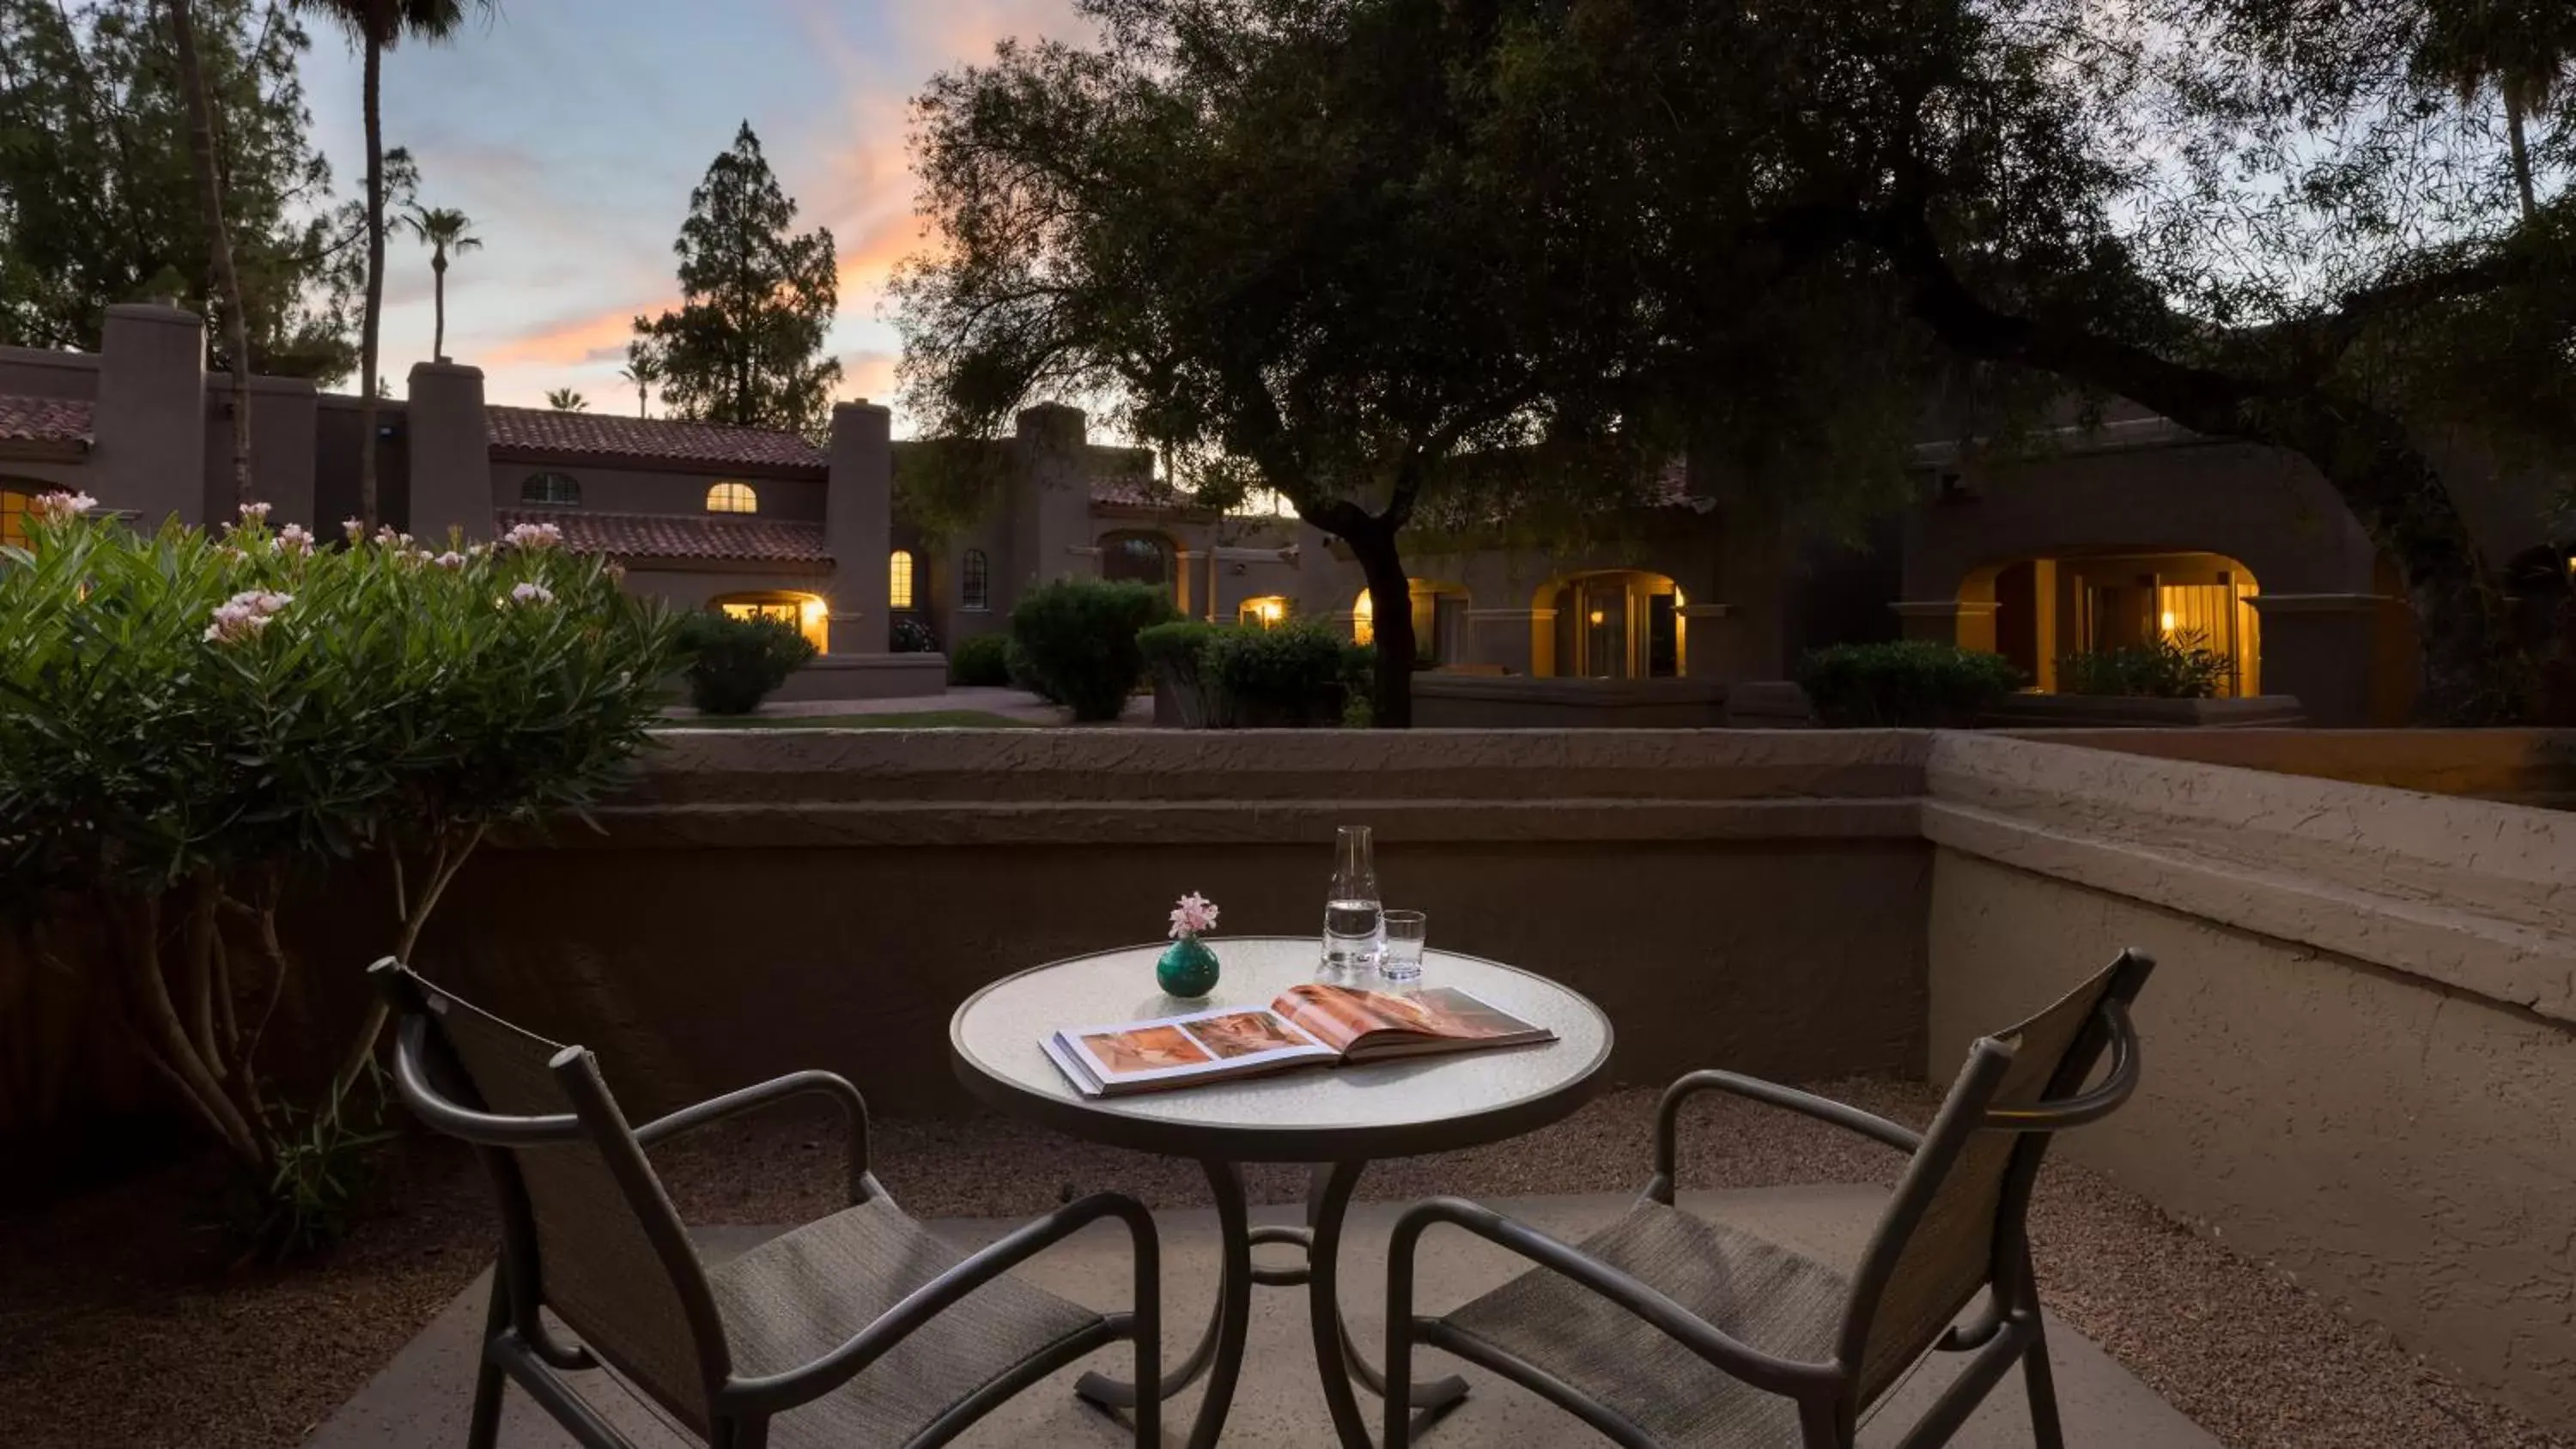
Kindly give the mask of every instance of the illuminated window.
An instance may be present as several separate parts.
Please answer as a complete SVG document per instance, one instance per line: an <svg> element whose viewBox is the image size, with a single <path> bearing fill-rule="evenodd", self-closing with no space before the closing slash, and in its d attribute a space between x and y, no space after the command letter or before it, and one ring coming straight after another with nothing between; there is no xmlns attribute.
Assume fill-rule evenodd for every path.
<svg viewBox="0 0 2576 1449"><path fill-rule="evenodd" d="M522 503L560 506L578 506L582 500L578 481L562 473L542 472L528 476L522 483L520 494Z"/></svg>
<svg viewBox="0 0 2576 1449"><path fill-rule="evenodd" d="M1353 611L1353 635L1355 643L1365 645L1372 643L1374 638L1374 609L1372 596L1364 590L1357 598Z"/></svg>
<svg viewBox="0 0 2576 1449"><path fill-rule="evenodd" d="M706 509L710 512L751 514L758 511L757 494L750 484L738 481L729 480L719 482L710 487L706 496Z"/></svg>
<svg viewBox="0 0 2576 1449"><path fill-rule="evenodd" d="M989 565L986 553L979 549L965 550L961 564L961 607L968 610L985 610L989 608Z"/></svg>
<svg viewBox="0 0 2576 1449"><path fill-rule="evenodd" d="M19 492L0 490L0 545L26 547L29 541L26 526L28 496Z"/></svg>
<svg viewBox="0 0 2576 1449"><path fill-rule="evenodd" d="M895 609L912 609L915 605L915 563L913 554L907 550L896 550L891 553L889 579L889 606Z"/></svg>
<svg viewBox="0 0 2576 1449"><path fill-rule="evenodd" d="M1288 618L1290 610L1288 600L1280 596L1266 596L1244 600L1238 609L1238 624L1268 628L1277 627Z"/></svg>
<svg viewBox="0 0 2576 1449"><path fill-rule="evenodd" d="M766 592L728 596L713 601L712 607L730 617L746 619L765 619L797 629L820 652L828 652L828 609L824 600L814 595L782 592Z"/></svg>

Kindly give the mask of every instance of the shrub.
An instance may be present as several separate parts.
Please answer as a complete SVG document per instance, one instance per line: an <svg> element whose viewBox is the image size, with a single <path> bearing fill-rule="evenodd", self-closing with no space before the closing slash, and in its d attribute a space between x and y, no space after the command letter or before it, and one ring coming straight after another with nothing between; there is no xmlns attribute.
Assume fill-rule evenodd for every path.
<svg viewBox="0 0 2576 1449"><path fill-rule="evenodd" d="M1137 635L1139 648L1157 688L1158 700L1168 694L1182 728L1196 729L1222 727L1221 706L1204 667L1206 646L1220 631L1220 626L1205 621L1178 620L1146 628Z"/></svg>
<svg viewBox="0 0 2576 1449"><path fill-rule="evenodd" d="M687 615L679 627L679 647L688 657L686 677L692 702L701 712L712 715L749 715L795 671L815 656L815 648L792 624L764 617L737 618L709 610Z"/></svg>
<svg viewBox="0 0 2576 1449"><path fill-rule="evenodd" d="M1203 646L1201 666L1222 703L1219 713L1225 722L1236 727L1310 726L1340 722L1348 643L1323 624L1293 621L1274 628L1240 627L1215 630Z"/></svg>
<svg viewBox="0 0 2576 1449"><path fill-rule="evenodd" d="M1065 702L1049 683L1038 675L1026 651L1017 640L1005 635L1004 660L1006 680L1013 687L1036 695L1048 702L1059 705Z"/></svg>
<svg viewBox="0 0 2576 1449"><path fill-rule="evenodd" d="M897 616L890 627L889 647L892 653L931 653L939 651L938 641L929 627L918 619L907 616Z"/></svg>
<svg viewBox="0 0 2576 1449"><path fill-rule="evenodd" d="M1025 595L1011 617L1010 632L1040 693L1069 707L1076 721L1116 720L1144 675L1144 664L1137 640L1141 630L1179 617L1168 590L1141 582L1069 579L1043 585Z"/></svg>
<svg viewBox="0 0 2576 1449"><path fill-rule="evenodd" d="M950 655L950 683L960 686L1001 687L1011 683L1007 654L1009 641L1006 635L997 633L973 636L957 644Z"/></svg>
<svg viewBox="0 0 2576 1449"><path fill-rule="evenodd" d="M2208 648L2199 631L2188 631L2174 638L2161 638L2143 645L2080 653L2060 660L2059 687L2063 693L2078 695L2195 699L2213 698L2232 670L2227 656Z"/></svg>
<svg viewBox="0 0 2576 1449"><path fill-rule="evenodd" d="M1825 724L1862 727L1923 727L1967 724L2019 684L2019 672L2001 655L1925 641L1830 646L1808 652L1796 674Z"/></svg>
<svg viewBox="0 0 2576 1449"><path fill-rule="evenodd" d="M83 500L47 494L31 512L29 546L0 551L0 832L0 902L63 967L114 982L133 1050L158 1066L181 1106L241 1165L291 1236L326 1230L335 1210L333 1162L364 1132L343 1119L348 1087L367 1072L383 1017L371 1014L322 1103L295 1114L263 1090L262 1041L275 1053L300 1013L270 1014L292 979L277 916L299 869L371 850L394 858L398 913L385 943L407 960L443 890L492 827L585 808L619 780L659 713L655 683L672 663L672 624L657 606L623 593L613 564L562 550L551 527L523 526L499 544L428 551L391 532L323 550L300 527L266 528L261 506L221 537L171 524L150 535L78 512ZM160 931L89 930L89 923L151 921Z"/></svg>

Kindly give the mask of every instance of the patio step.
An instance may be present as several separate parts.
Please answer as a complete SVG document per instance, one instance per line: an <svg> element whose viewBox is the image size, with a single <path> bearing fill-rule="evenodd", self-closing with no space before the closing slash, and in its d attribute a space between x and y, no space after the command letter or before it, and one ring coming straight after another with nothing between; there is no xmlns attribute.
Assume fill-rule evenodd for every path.
<svg viewBox="0 0 2576 1449"><path fill-rule="evenodd" d="M312 1436L311 1449L450 1449L463 1442L475 1338L483 1322L485 1283L479 1279ZM1251 1449L1324 1449L1333 1439L1315 1372L1302 1290L1256 1288L1249 1351L1223 1444ZM2215 1449L2216 1442L2080 1336L2054 1323L2049 1336L2068 1441L2091 1449ZM1883 1194L1874 1187L1806 1186L1683 1195L1684 1203L1836 1260L1856 1259ZM1107 1449L1132 1441L1123 1428L1073 1398L1069 1385L1083 1366L1125 1375L1125 1350L1111 1349L1018 1396L957 1443L977 1449ZM1418 1437L1423 1449L1459 1449L1509 1443L1516 1449L1594 1449L1606 1442L1554 1407L1471 1367L1469 1398ZM1195 1341L1213 1297L1216 1262L1214 1214L1202 1210L1157 1213L1164 1244L1167 1361ZM1106 1223L1073 1238L1024 1270L1031 1281L1079 1302L1119 1303L1129 1282L1123 1232ZM1344 1256L1344 1305L1365 1353L1381 1352L1385 1240L1401 1203L1360 1203L1351 1209ZM1433 1313L1465 1301L1511 1276L1516 1260L1462 1234L1445 1231L1427 1239L1419 1304ZM1501 1200L1494 1206L1559 1236L1578 1237L1624 1213L1631 1197L1607 1194ZM2031 1441L2017 1381L2006 1381L1953 1442L1960 1449L2018 1449ZM1939 1356L1899 1389L1861 1439L1864 1446L1891 1444L1938 1391L1957 1361ZM641 1446L685 1445L612 1383L583 1383L592 1403ZM501 1441L505 1449L570 1449L572 1440L513 1389ZM961 1248L979 1247L1017 1224L1015 1220L943 1220L930 1225ZM711 1227L700 1236L710 1257L739 1252L777 1229ZM1195 1387L1166 1412L1169 1443L1180 1443L1200 1398ZM1424 1353L1418 1373L1424 1379L1454 1370L1443 1354ZM1254 1209L1255 1222L1296 1222L1293 1205Z"/></svg>

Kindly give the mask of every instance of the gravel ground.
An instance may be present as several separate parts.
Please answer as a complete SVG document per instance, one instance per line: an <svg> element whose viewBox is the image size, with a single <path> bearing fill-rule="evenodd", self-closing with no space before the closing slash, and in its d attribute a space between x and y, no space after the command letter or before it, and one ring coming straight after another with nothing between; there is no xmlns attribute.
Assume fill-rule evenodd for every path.
<svg viewBox="0 0 2576 1449"><path fill-rule="evenodd" d="M384 1165L378 1210L326 1265L280 1273L226 1268L218 1239L172 1206L204 1197L178 1169L0 1224L0 1443L19 1449L111 1445L148 1449L276 1449L297 1443L486 1264L492 1251L483 1188L468 1157L447 1143L405 1141ZM2234 1449L2409 1445L2411 1449L2576 1449L2422 1367L2371 1329L2087 1172L2060 1164L2044 1175L2031 1226L2050 1309ZM1120 1187L1161 1208L1204 1204L1206 1192L1194 1166L1079 1144L1003 1121L885 1123L877 1127L878 1174L914 1214L926 1217L1031 1215L1081 1191ZM1443 1192L1483 1197L1626 1190L1642 1183L1650 1164L1651 1091L1608 1095L1560 1126L1494 1148L1374 1166L1360 1196L1396 1200ZM826 1212L838 1172L838 1134L822 1121L750 1121L665 1150L660 1159L680 1210L694 1222L774 1223ZM1797 1118L1710 1096L1685 1120L1685 1186L1888 1181L1893 1154ZM1858 1080L1825 1090L1898 1119L1920 1123L1934 1100L1922 1087ZM1250 1174L1255 1202L1294 1202L1305 1186L1297 1169L1261 1168Z"/></svg>

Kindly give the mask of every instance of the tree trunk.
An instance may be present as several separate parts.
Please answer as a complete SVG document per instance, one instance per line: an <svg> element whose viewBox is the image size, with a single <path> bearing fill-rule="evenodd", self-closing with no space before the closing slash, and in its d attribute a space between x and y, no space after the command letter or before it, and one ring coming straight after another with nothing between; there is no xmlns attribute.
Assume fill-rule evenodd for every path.
<svg viewBox="0 0 2576 1449"><path fill-rule="evenodd" d="M360 432L359 486L361 527L371 532L379 523L377 390L379 359L379 332L385 250L383 153L380 100L382 43L371 33L363 45L363 107L367 168L367 274L361 327Z"/></svg>
<svg viewBox="0 0 2576 1449"><path fill-rule="evenodd" d="M1372 698L1373 726L1400 729L1411 727L1411 680L1417 655L1408 579L1399 554L1392 525L1355 530L1343 536L1363 568L1370 598L1376 660Z"/></svg>
<svg viewBox="0 0 2576 1449"><path fill-rule="evenodd" d="M2524 110L2514 95L2507 94L2506 108L2512 163L2524 220L2527 224L2537 218L2536 190L2527 136L2527 125Z"/></svg>
<svg viewBox="0 0 2576 1449"><path fill-rule="evenodd" d="M237 505L253 502L250 364L243 298L225 217L208 88L206 84L190 0L165 0L188 114L190 156L208 240L217 294L224 312L224 330L231 387L232 475Z"/></svg>
<svg viewBox="0 0 2576 1449"><path fill-rule="evenodd" d="M433 254L434 292L434 328L433 361L445 362L447 358L444 348L444 280L447 269L447 264L442 247Z"/></svg>

